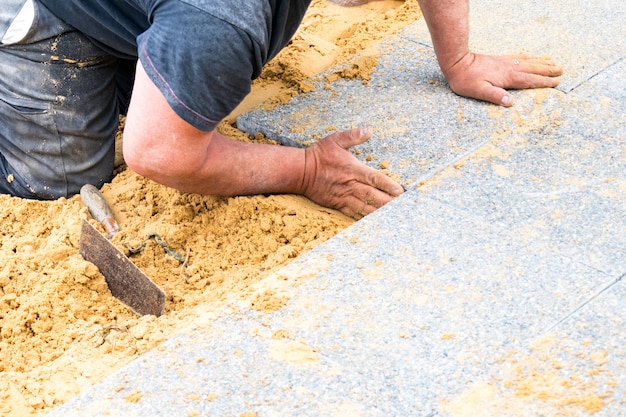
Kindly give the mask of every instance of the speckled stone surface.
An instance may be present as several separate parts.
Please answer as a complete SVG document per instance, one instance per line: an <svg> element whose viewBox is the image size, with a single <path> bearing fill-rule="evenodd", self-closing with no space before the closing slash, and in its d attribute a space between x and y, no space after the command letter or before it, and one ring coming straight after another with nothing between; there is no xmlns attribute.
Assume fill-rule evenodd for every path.
<svg viewBox="0 0 626 417"><path fill-rule="evenodd" d="M254 287L261 294L270 294L284 306L276 311L257 311L247 304L235 302L220 312L199 314L195 324L52 413L53 417L92 416L413 416L428 417L525 416L619 416L626 410L626 302L626 128L624 69L626 5L623 1L575 2L490 0L473 4L473 45L481 50L518 52L525 45L530 53L548 53L567 67L560 89L513 92L517 103L510 110L458 97L450 92L438 71L420 21L398 36L386 40L379 67L368 86L358 81L338 81L329 90L319 89L271 112L254 111L240 117L241 126L273 135L287 144L303 145L326 133L329 124L338 129L367 124L376 126L378 135L358 149L357 156L377 167L382 163L408 186L408 192L282 269Z"/></svg>
<svg viewBox="0 0 626 417"><path fill-rule="evenodd" d="M624 322L626 290L621 280L623 276L606 284L606 290L549 332L530 341L517 351L499 361L498 366L487 379L472 381L464 391L456 393L440 401L444 406L438 416L445 417L478 415L493 416L556 416L563 415L584 416L588 415L608 417L623 415L626 408L626 400L623 394L626 390L626 354L624 348Z"/></svg>
<svg viewBox="0 0 626 417"><path fill-rule="evenodd" d="M597 105L557 93L549 93L538 106L535 99L519 101L514 115L504 115L520 122L470 156L441 172L439 177L422 185L420 195L429 196L464 211L476 214L491 224L499 224L520 235L528 235L534 244L554 248L580 262L610 274L624 272L624 255L626 251L626 212L624 201L626 186L626 112L616 113L614 107Z"/></svg>
<svg viewBox="0 0 626 417"><path fill-rule="evenodd" d="M611 108L617 117L624 117L624 108L626 101L626 91L624 77L626 73L626 57L622 54L623 57L615 63L603 70L583 84L579 85L576 89L571 92L571 95L585 99L598 106Z"/></svg>
<svg viewBox="0 0 626 417"><path fill-rule="evenodd" d="M560 332L576 319L569 315L606 287L610 277L545 247L529 245L526 238L445 205L410 192L399 199L298 260L270 279L296 281L311 273L316 277L301 285L290 287L288 305L273 313L259 313L240 305L223 317L174 338L90 392L79 397L63 411L63 415L102 415L109 410L115 415L171 415L172 411L204 415L237 415L250 411L262 416L335 416L340 409L351 415L385 416L394 415L437 415L445 409L443 398L454 399L480 381L490 381L502 372L503 363L510 364L538 338L562 339ZM614 319L605 323L614 333L613 346L626 342L623 327L615 320L625 307L614 300L609 303L616 311L604 310ZM612 356L605 369L619 375L625 363ZM125 399L139 389L143 400L133 403ZM582 396L590 393L581 387L571 394ZM553 360L563 360L554 345ZM582 321L587 327L597 330L598 326ZM583 339L573 339L582 347Z"/></svg>

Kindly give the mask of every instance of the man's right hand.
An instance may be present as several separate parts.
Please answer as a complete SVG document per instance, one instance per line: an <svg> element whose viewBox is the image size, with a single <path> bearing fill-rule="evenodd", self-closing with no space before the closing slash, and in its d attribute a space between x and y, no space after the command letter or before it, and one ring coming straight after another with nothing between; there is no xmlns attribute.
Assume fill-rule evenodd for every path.
<svg viewBox="0 0 626 417"><path fill-rule="evenodd" d="M359 219L379 208L404 192L403 187L382 173L362 163L350 152L349 148L367 141L373 134L373 128L357 128L332 134L310 146L305 152L305 169L302 189L302 193L313 201L321 205L337 209L348 216Z"/></svg>

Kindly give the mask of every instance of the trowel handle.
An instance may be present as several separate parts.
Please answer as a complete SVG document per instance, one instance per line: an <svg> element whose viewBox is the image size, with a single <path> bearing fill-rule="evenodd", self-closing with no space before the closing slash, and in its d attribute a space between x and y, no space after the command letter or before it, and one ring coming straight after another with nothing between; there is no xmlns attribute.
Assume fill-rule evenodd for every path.
<svg viewBox="0 0 626 417"><path fill-rule="evenodd" d="M100 223L104 227L108 239L111 239L116 233L120 231L120 228L107 201L97 188L90 184L86 184L81 187L80 193L81 199L88 209L92 217Z"/></svg>

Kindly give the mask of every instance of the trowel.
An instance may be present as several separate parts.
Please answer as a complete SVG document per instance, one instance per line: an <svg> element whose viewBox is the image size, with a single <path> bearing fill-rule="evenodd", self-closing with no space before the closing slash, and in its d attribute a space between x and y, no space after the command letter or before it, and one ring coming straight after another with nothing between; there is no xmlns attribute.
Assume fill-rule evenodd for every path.
<svg viewBox="0 0 626 417"><path fill-rule="evenodd" d="M84 259L96 265L100 272L104 276L112 295L141 315L162 315L165 307L165 293L114 245L110 240L120 229L108 202L95 186L87 184L81 188L80 196L93 218L101 224L107 233L106 238L85 219L82 223L80 245L80 253Z"/></svg>

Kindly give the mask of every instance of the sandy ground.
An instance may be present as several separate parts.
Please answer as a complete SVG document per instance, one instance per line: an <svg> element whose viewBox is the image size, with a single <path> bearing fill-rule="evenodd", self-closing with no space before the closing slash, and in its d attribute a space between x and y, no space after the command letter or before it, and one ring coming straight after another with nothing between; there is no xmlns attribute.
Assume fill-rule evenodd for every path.
<svg viewBox="0 0 626 417"><path fill-rule="evenodd" d="M144 251L128 256L167 293L166 312L161 317L147 316L140 317L112 296L103 277L94 265L84 260L78 252L81 220L91 218L78 197L50 202L35 202L0 195L0 416L37 416L45 414L188 326L200 315L220 310L228 300L241 300L262 311L278 309L284 301L270 291L259 293L253 286L286 263L323 242L351 224L351 220L335 211L322 208L301 197L288 195L241 197L228 199L185 194L160 186L129 171L122 163L114 180L103 187L103 193L112 205L122 228L115 243L134 247L146 243ZM366 82L376 62L376 42L421 17L416 0L398 1L388 0L357 7L345 8L320 0L315 0L294 40L266 69L248 98L232 116L258 105L272 106L313 88L308 78L337 64L347 63L348 67L330 77L361 77ZM155 232L184 258L181 262L167 255L154 239L144 240ZM219 125L221 131L241 140L265 140L247 137L235 128L232 118Z"/></svg>

